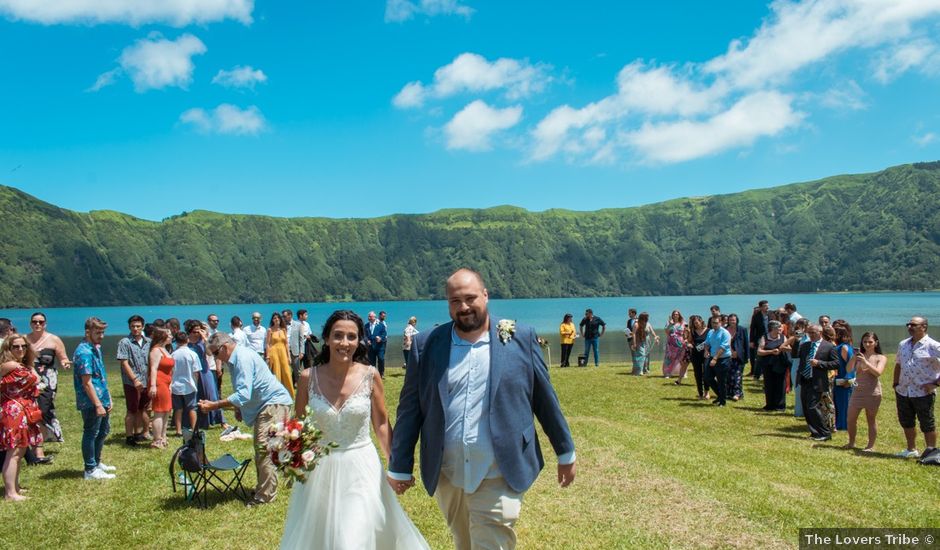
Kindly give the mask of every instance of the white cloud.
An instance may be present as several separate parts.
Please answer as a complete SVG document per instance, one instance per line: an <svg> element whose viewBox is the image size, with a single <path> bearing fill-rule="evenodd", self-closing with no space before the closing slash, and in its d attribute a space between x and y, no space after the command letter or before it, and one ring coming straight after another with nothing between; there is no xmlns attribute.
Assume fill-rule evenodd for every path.
<svg viewBox="0 0 940 550"><path fill-rule="evenodd" d="M91 24L110 23L121 23L135 26L151 23L164 23L178 27L194 24L202 24L229 19L237 20L245 24L251 24L254 0L0 0L0 14L6 14L12 18L45 24L87 23Z"/></svg>
<svg viewBox="0 0 940 550"><path fill-rule="evenodd" d="M459 112L444 126L448 149L462 149L474 151L484 151L492 148L491 138L494 133L513 127L521 120L523 110L521 106L515 106L502 109L491 107L481 100L475 100Z"/></svg>
<svg viewBox="0 0 940 550"><path fill-rule="evenodd" d="M800 123L803 115L793 110L791 97L773 91L754 93L744 97L727 110L702 121L683 120L658 124L646 123L639 130L623 135L625 142L638 151L643 159L649 162L675 163L711 155L733 147L749 146L759 137L775 135L784 130Z"/></svg>
<svg viewBox="0 0 940 550"><path fill-rule="evenodd" d="M917 135L912 138L915 143L920 147L924 147L931 143L935 141L937 137L935 133L931 132L926 133L921 135Z"/></svg>
<svg viewBox="0 0 940 550"><path fill-rule="evenodd" d="M742 88L757 88L786 81L793 73L809 65L823 60L832 54L859 47L874 47L911 34L911 25L921 19L940 13L940 0L896 0L889 2L882 0L819 0L797 3L778 0L771 4L772 14L746 43L738 40L732 41L726 53L711 60L704 65L705 72L727 78L734 86Z"/></svg>
<svg viewBox="0 0 940 550"><path fill-rule="evenodd" d="M420 14L429 16L446 15L459 15L469 20L475 10L468 6L464 5L458 0L420 0L416 1L402 0L387 0L386 4L385 17L385 22L401 22L409 20Z"/></svg>
<svg viewBox="0 0 940 550"><path fill-rule="evenodd" d="M836 87L831 88L819 96L819 104L830 109L845 111L855 111L864 109L868 106L865 100L866 95L863 89L854 80L850 80Z"/></svg>
<svg viewBox="0 0 940 550"><path fill-rule="evenodd" d="M267 122L258 108L254 106L243 109L231 104L221 104L209 112L201 108L193 108L182 113L179 119L181 123L188 124L194 127L199 131L205 133L239 135L255 135L267 129Z"/></svg>
<svg viewBox="0 0 940 550"><path fill-rule="evenodd" d="M884 52L877 57L874 70L874 78L880 82L886 84L911 69L917 67L923 67L928 70L935 69L937 62L938 49L935 43L927 39L917 39L901 44L890 51Z"/></svg>
<svg viewBox="0 0 940 550"><path fill-rule="evenodd" d="M103 88L111 85L115 82L117 77L121 74L122 70L119 66L98 76L95 83L85 91L92 92L96 92Z"/></svg>
<svg viewBox="0 0 940 550"><path fill-rule="evenodd" d="M940 72L940 47L925 38L915 24L940 14L940 0L807 0L803 2L776 0L770 4L771 14L749 38L731 41L726 53L700 64L666 65L635 61L624 66L617 77L617 92L579 107L564 104L553 109L531 129L530 159L540 161L560 154L573 161L610 161L624 148L632 151L640 162L680 162L750 145L762 137L773 136L785 128L796 126L806 115L795 111L791 94L785 90L797 73L851 49L875 52L889 50L879 56L874 76L884 82L914 67L926 73ZM803 93L801 103L845 110L866 109L866 94L853 79L844 84L821 93ZM767 113L757 108L757 100L767 103Z"/></svg>
<svg viewBox="0 0 940 550"><path fill-rule="evenodd" d="M506 99L515 100L540 92L552 81L548 73L551 67L540 64L532 65L526 60L519 60L508 58L501 58L491 62L477 54L468 52L459 55L449 64L439 68L435 71L433 83L427 86L417 81L406 84L393 100L395 106L401 108L421 107L428 98L444 98L466 92L482 92L500 89L505 90Z"/></svg>
<svg viewBox="0 0 940 550"><path fill-rule="evenodd" d="M194 68L192 57L206 52L206 46L196 37L190 34L184 34L174 41L163 38L155 33L148 38L139 40L124 50L119 59L119 64L123 70L133 81L137 92L143 92L152 89L159 89L171 86L187 89L192 80Z"/></svg>
<svg viewBox="0 0 940 550"><path fill-rule="evenodd" d="M212 83L231 88L248 88L253 90L256 84L267 82L267 77L264 72L259 69L255 69L250 66L237 66L230 70L220 70L212 80Z"/></svg>

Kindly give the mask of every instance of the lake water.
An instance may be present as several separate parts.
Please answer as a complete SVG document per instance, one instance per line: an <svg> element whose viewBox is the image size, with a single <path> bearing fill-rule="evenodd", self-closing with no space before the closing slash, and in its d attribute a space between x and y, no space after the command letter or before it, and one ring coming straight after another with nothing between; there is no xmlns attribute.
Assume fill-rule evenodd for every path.
<svg viewBox="0 0 940 550"><path fill-rule="evenodd" d="M557 330L564 313L573 313L577 324L587 307L607 323L608 332L600 341L601 361L628 361L626 340L623 335L628 307L649 312L652 325L660 333L672 309L679 309L687 319L692 314L706 316L712 304L718 304L724 313L737 313L746 326L754 306L762 299L767 299L774 308L793 301L804 316L814 319L823 314L850 321L857 337L865 330L877 330L885 352L893 353L898 341L907 336L903 325L912 315L921 315L940 323L940 292L885 293L801 294L576 298L490 300L490 313L497 318L510 318L531 325L551 343L552 362L557 364L559 353ZM95 315L109 323L109 336L125 333L127 317L138 313L148 321L156 318L203 319L213 312L222 319L221 327L226 328L231 317L237 314L247 325L253 311L261 311L265 326L273 310L305 308L309 310L309 323L318 334L323 322L334 309L352 309L364 317L370 311L387 310L390 339L388 351L389 365L400 359L400 337L409 316L417 316L419 330L426 330L449 320L446 301L430 301L249 304L59 308L42 308L48 318L48 330L64 337L83 335L83 322L89 316ZM28 319L34 309L0 309L0 317L9 317L20 331L28 331ZM582 341L576 341L573 356L582 351ZM661 349L654 353L654 359L661 357ZM74 345L69 337L69 352Z"/></svg>

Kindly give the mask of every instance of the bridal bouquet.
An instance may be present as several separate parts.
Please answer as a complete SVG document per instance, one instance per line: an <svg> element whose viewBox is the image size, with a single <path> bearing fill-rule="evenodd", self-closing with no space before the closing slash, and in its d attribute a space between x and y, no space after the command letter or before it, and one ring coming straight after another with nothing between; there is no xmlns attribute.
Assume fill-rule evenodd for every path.
<svg viewBox="0 0 940 550"><path fill-rule="evenodd" d="M333 448L337 447L336 443L324 441L322 432L315 426L312 413L308 406L304 419L293 418L283 422L279 422L269 428L268 434L269 438L262 451L267 452L270 456L278 471L290 480L306 481L306 475L314 469L322 457L328 455Z"/></svg>

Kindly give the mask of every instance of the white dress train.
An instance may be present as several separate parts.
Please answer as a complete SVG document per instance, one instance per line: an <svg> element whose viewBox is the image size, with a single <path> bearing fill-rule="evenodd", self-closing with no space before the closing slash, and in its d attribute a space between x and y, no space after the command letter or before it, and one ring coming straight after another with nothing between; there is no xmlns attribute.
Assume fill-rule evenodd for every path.
<svg viewBox="0 0 940 550"><path fill-rule="evenodd" d="M374 370L370 368L354 391L338 410L320 394L315 366L309 386L309 405L318 427L324 432L324 441L332 441L340 445L323 458L304 483L294 482L280 548L284 550L314 549L318 550L417 549L429 548L428 544L401 507L394 492L387 483L385 472L370 436L372 379Z"/></svg>

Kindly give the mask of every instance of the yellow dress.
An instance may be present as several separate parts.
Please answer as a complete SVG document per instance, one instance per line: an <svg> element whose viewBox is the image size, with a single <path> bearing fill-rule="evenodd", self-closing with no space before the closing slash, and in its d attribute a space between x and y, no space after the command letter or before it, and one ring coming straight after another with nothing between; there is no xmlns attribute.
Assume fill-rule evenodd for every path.
<svg viewBox="0 0 940 550"><path fill-rule="evenodd" d="M295 394L291 371L290 361L289 359L286 333L283 330L271 331L270 340L270 344L267 350L267 356L268 364L272 372L275 376L289 392L292 398Z"/></svg>

